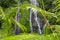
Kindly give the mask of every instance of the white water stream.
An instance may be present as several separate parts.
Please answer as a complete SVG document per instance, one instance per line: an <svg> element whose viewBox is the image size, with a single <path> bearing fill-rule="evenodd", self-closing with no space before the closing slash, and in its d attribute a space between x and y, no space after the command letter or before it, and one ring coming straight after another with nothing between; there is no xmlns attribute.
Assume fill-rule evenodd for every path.
<svg viewBox="0 0 60 40"><path fill-rule="evenodd" d="M34 19L36 22L38 27L38 31L41 35L42 33L40 27L40 23L38 21L37 13L38 15L37 11L34 11ZM31 8L30 10L30 24L31 32L33 32L32 22L31 18L32 20L32 14L33 12ZM30 3L34 5L39 6L38 2L36 1L38 0L30 0Z"/></svg>

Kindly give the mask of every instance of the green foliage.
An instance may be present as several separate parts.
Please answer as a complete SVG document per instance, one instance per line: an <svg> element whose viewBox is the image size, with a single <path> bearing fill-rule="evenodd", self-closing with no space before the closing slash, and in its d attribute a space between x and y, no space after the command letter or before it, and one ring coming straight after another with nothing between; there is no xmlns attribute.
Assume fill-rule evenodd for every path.
<svg viewBox="0 0 60 40"><path fill-rule="evenodd" d="M44 33L45 35L50 34L52 33L51 29L47 26L45 26L44 29Z"/></svg>
<svg viewBox="0 0 60 40"><path fill-rule="evenodd" d="M27 35L27 38L26 35L23 36L23 35L19 37L19 36L16 37L16 36L15 37L11 36L11 39L8 37L8 38L4 38L4 40L9 40L10 39L10 40L17 40L18 37L18 40L60 40L59 38L60 38L60 35L57 36L55 36L56 34L48 35L49 34L51 33L51 31L54 31L54 32L60 32L60 26L59 25L60 25L60 0L37 0L39 3L40 6L38 7L34 5L31 4L29 4L29 0L21 0L22 5L18 7L16 6L18 2L18 0L0 0L0 5L1 7L0 7L0 22L1 24L0 24L0 38L5 36L13 35L13 25L17 25L23 32L30 32L29 17L31 15L29 14L29 10L31 8L33 12L37 11L38 13L41 13L39 14L40 17L42 15L45 20L45 21L47 25L46 25L46 27L44 27L44 33L47 34L47 36L43 36L43 35L41 35L39 36L39 35ZM16 12L19 7L20 12L22 14L20 15L20 22L17 22L14 18L16 16ZM53 30L51 30L51 27L52 27ZM54 26L51 26L51 25L54 25ZM24 39L26 37L26 39ZM24 38L21 37L24 37ZM2 8L2 7L4 7ZM52 24L50 25L50 24ZM6 33L4 34L4 33ZM40 36L42 36L40 37ZM37 37L36 36L37 36ZM15 39L16 38L16 39Z"/></svg>
<svg viewBox="0 0 60 40"><path fill-rule="evenodd" d="M0 0L0 6L1 6L5 8L12 6L14 6L18 3L14 0Z"/></svg>
<svg viewBox="0 0 60 40"><path fill-rule="evenodd" d="M23 30L23 32L26 31L26 29L25 26L23 26L22 24L18 23L16 20L13 19L15 17L16 14L16 10L17 8L8 8L9 9L3 10L1 6L0 11L2 12L0 13L2 17L1 18L0 20L2 24L1 27L2 29L0 30L1 31L1 34L0 33L1 37L4 37L5 36L13 35L13 24L18 26L20 29ZM6 35L3 34L4 32ZM11 14L13 14L11 15ZM4 31L2 32L2 31ZM1 20L2 20L2 21ZM2 21L3 21L3 22ZM2 31L1 30L2 30ZM4 35L4 36L3 35Z"/></svg>
<svg viewBox="0 0 60 40"><path fill-rule="evenodd" d="M21 0L22 3L28 3L30 1L28 0Z"/></svg>
<svg viewBox="0 0 60 40"><path fill-rule="evenodd" d="M27 31L25 26L21 24L12 18L13 23L17 25L21 30L26 31Z"/></svg>
<svg viewBox="0 0 60 40"><path fill-rule="evenodd" d="M53 34L48 35L44 35L32 34L26 34L14 36L6 37L1 40L60 40L60 37L59 39L60 35L58 36L55 32L53 36ZM54 37L54 35L55 35L55 36Z"/></svg>
<svg viewBox="0 0 60 40"><path fill-rule="evenodd" d="M60 31L60 25L52 25L52 27L53 27L55 32L59 33Z"/></svg>
<svg viewBox="0 0 60 40"><path fill-rule="evenodd" d="M45 17L53 17L57 18L56 14L43 10L41 8L34 6L30 4L24 4L20 6L20 9L25 9L25 8L29 9L30 7L33 11L37 11L44 17L45 21L48 25L46 26L49 26L51 29L51 27L47 18Z"/></svg>

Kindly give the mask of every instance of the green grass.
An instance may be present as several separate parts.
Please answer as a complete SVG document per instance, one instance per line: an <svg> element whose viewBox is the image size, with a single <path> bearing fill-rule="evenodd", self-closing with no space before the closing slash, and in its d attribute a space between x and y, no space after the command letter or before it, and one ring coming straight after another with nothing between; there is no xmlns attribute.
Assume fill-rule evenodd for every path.
<svg viewBox="0 0 60 40"><path fill-rule="evenodd" d="M6 37L0 40L60 40L60 34L59 36L56 34L45 35L33 34L23 34L19 35Z"/></svg>

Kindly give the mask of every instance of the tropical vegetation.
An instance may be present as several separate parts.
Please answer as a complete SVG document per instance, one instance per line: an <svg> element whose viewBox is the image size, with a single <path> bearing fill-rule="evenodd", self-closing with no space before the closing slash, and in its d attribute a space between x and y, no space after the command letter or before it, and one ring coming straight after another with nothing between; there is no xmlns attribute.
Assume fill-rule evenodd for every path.
<svg viewBox="0 0 60 40"><path fill-rule="evenodd" d="M30 3L30 0L19 0L21 1L17 0L0 0L0 40L60 40L60 0L36 0L39 4L39 6L34 5ZM38 17L42 19L44 19L45 25L44 23L43 30L44 32L41 34L40 34L36 32L32 32L31 34L30 21L30 10L31 8L33 12L37 11L38 13ZM15 19L15 18L17 14L17 10L18 12L19 17L16 17L20 19L18 20ZM18 28L17 30L14 29L15 25L17 29L18 27L20 31L20 33L18 33L17 32ZM15 30L16 32L17 34L15 34Z"/></svg>

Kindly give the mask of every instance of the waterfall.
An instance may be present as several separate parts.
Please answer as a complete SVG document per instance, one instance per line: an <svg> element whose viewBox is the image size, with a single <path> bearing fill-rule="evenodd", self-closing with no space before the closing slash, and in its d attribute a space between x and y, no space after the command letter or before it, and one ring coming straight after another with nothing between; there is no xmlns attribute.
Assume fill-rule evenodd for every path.
<svg viewBox="0 0 60 40"><path fill-rule="evenodd" d="M32 23L32 14L33 12L31 8L30 10L30 24L31 34L33 32Z"/></svg>
<svg viewBox="0 0 60 40"><path fill-rule="evenodd" d="M34 14L34 19L36 22L38 27L38 31L41 35L42 33L40 27L40 23L38 22L37 11L35 11ZM31 18L32 20L32 9L30 9L30 22L31 32L33 32L32 22ZM36 1L38 0L30 0L30 3L34 5L39 6L38 2Z"/></svg>
<svg viewBox="0 0 60 40"><path fill-rule="evenodd" d="M41 35L42 32L41 31L40 24L38 20L37 13L37 11L34 12L35 17L34 18L38 26L38 31Z"/></svg>
<svg viewBox="0 0 60 40"><path fill-rule="evenodd" d="M38 5L37 6L39 5L37 1L35 0L30 0L30 3L34 5Z"/></svg>
<svg viewBox="0 0 60 40"><path fill-rule="evenodd" d="M18 8L16 13L15 20L18 20L16 21L20 22L20 12L19 8ZM14 28L14 32L15 34L19 34L20 33L20 29L15 25ZM21 0L18 0L18 6L19 7L21 2L19 1Z"/></svg>

